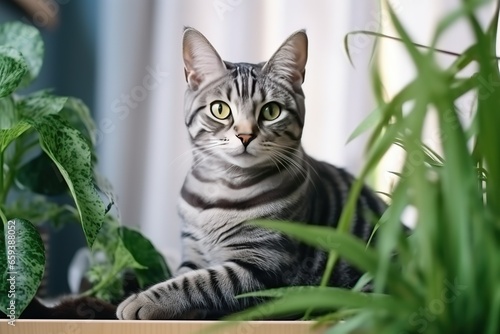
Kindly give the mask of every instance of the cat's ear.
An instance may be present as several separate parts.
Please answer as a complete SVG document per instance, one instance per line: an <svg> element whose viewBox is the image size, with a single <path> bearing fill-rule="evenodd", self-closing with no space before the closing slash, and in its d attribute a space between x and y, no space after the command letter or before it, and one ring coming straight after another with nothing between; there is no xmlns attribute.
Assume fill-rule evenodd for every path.
<svg viewBox="0 0 500 334"><path fill-rule="evenodd" d="M291 35L278 49L264 66L262 71L270 75L275 75L289 81L296 88L300 87L305 77L305 68L307 60L308 39L305 30L299 30Z"/></svg>
<svg viewBox="0 0 500 334"><path fill-rule="evenodd" d="M183 39L183 57L185 68L185 75L187 83L192 90L197 90L203 83L222 75L226 69L223 61L214 48L204 36L198 31L189 27L184 30Z"/></svg>

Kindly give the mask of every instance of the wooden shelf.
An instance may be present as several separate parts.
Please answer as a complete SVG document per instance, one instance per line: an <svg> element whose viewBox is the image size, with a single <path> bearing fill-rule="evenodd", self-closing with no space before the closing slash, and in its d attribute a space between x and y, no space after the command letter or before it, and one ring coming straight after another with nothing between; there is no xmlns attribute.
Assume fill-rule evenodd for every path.
<svg viewBox="0 0 500 334"><path fill-rule="evenodd" d="M205 333L209 329L213 329L213 325L220 325L222 322L208 321L139 321L87 320L23 320L15 320L15 326L8 325L7 320L0 320L0 332L3 334L52 334L56 333L73 334L134 334L138 333L145 334L174 334ZM249 321L251 322L232 323L209 332L216 334L220 333L225 334L233 333L238 334L320 334L324 332L326 328L318 329L312 329L313 322L297 321Z"/></svg>

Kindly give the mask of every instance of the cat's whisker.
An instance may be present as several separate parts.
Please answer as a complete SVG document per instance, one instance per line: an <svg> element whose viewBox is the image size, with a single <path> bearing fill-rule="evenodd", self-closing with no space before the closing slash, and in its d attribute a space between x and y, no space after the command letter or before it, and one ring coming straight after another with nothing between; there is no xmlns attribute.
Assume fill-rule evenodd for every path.
<svg viewBox="0 0 500 334"><path fill-rule="evenodd" d="M303 155L303 151L299 150L301 149L286 146L275 143L270 143L272 147L278 148L285 149L295 156L296 157L301 160L306 164L307 164L311 171L314 172L319 178L319 175L312 164L307 161L307 159L304 159Z"/></svg>
<svg viewBox="0 0 500 334"><path fill-rule="evenodd" d="M294 171L296 178L299 174L303 177L310 180L311 181L307 172L300 164L289 157L285 154L279 151L275 151L276 154L280 156L283 161L287 162L289 167Z"/></svg>
<svg viewBox="0 0 500 334"><path fill-rule="evenodd" d="M180 159L185 159L186 161L194 155L199 148L200 147L191 147L176 157L169 163L168 167L170 167L175 164L179 162ZM204 146L202 147L215 147L220 146L220 143L217 144L213 143L212 144ZM208 140L216 142L215 141L219 142L219 140ZM182 162L178 163L182 165Z"/></svg>
<svg viewBox="0 0 500 334"><path fill-rule="evenodd" d="M276 161L293 177L297 178L298 176L298 175L293 168L289 168L289 167L293 167L286 163L287 161L280 156L279 152L274 151L273 153L271 150L270 155L270 156L276 158ZM292 173L293 170L293 175Z"/></svg>

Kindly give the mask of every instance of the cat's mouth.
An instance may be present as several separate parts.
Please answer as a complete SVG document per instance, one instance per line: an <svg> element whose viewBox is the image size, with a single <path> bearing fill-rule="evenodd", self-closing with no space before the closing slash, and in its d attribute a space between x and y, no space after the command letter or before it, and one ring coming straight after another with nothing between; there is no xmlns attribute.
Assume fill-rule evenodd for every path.
<svg viewBox="0 0 500 334"><path fill-rule="evenodd" d="M242 153L238 154L238 156L243 156L245 157L250 156L254 157L255 155L249 152L245 149Z"/></svg>
<svg viewBox="0 0 500 334"><path fill-rule="evenodd" d="M243 168L252 167L266 163L268 159L264 156L260 154L255 154L258 152L252 152L252 150L245 149L239 152L234 152L233 154L227 155L227 161L235 165Z"/></svg>

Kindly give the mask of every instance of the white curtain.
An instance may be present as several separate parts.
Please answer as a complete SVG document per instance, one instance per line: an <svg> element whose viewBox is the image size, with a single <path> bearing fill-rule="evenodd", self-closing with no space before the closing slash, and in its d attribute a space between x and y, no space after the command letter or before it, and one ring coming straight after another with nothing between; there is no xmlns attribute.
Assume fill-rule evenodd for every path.
<svg viewBox="0 0 500 334"><path fill-rule="evenodd" d="M185 87L181 50L181 37L184 26L191 26L201 31L212 43L225 60L255 62L268 59L289 34L305 27L309 37L309 58L304 86L307 110L304 143L306 150L315 157L346 168L356 174L361 166L364 144L363 139L346 144L347 137L364 116L373 109L369 76L370 39L358 36L350 44L356 67L350 65L344 49L344 36L349 31L363 29L376 30L380 22L380 12L376 1L366 0L344 1L318 0L186 0L106 0L101 2L99 59L97 94L98 127L100 131L100 169L112 182L118 195L118 204L124 224L139 227L159 249L164 250L173 265L179 254L179 219L176 212L178 194L190 162L189 146L183 120L183 94ZM423 20L432 19L426 15Z"/></svg>
<svg viewBox="0 0 500 334"><path fill-rule="evenodd" d="M458 8L462 1L458 0L422 0L418 2L406 0L408 1L392 1L396 13L414 42L424 45L431 45L438 22ZM392 97L414 78L415 68L402 43L382 39L379 46L382 53L381 60L383 80L388 97ZM467 21L462 18L448 28L438 41L436 47L443 50L460 53L467 49L473 41L473 33ZM380 190L388 193L399 178L390 171L398 171L401 167L405 156L403 150L398 147L393 147L380 164L376 187ZM436 115L430 114L426 121L426 126L424 130L424 142L437 152L441 152L440 134L437 125ZM463 122L470 122L469 116L474 107L475 99L474 94L467 94L458 100L456 105ZM482 6L476 13L482 26L487 28L494 15L494 1ZM382 9L386 18L382 20L381 32L393 36L398 36L390 21L386 11ZM443 67L449 66L457 57L442 54L438 54L438 60ZM404 222L412 226L416 218L413 212L410 208ZM461 75L465 76L474 74L475 66L468 66Z"/></svg>

